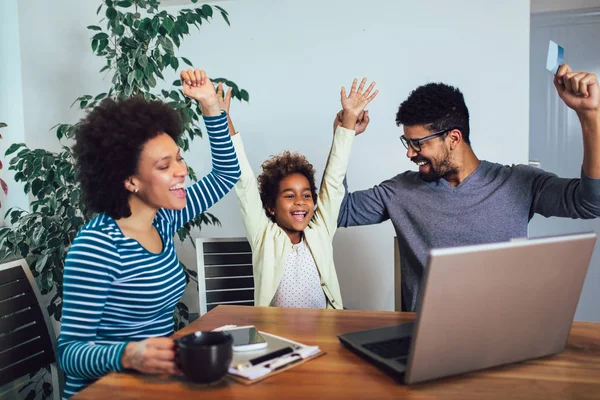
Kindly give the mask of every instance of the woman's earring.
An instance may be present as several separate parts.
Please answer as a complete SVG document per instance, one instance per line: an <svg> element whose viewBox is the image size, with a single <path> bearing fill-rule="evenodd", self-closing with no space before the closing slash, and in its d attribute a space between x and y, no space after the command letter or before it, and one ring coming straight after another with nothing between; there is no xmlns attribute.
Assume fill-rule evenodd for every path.
<svg viewBox="0 0 600 400"><path fill-rule="evenodd" d="M139 188L135 188L134 191L134 193L138 193L139 192Z"/></svg>

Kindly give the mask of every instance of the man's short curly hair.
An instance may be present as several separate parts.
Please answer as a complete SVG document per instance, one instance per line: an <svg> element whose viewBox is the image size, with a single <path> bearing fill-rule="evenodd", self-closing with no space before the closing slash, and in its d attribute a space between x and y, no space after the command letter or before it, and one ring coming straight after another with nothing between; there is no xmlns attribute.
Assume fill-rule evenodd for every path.
<svg viewBox="0 0 600 400"><path fill-rule="evenodd" d="M140 96L126 99L115 100L108 98L103 101L81 120L75 134L76 143L73 147L78 176L81 185L84 204L88 212L106 213L115 219L131 216L131 212L128 201L130 193L123 185L127 178L136 174L139 158L143 147L146 142L164 132L176 141L181 132L181 121L177 111L165 103L158 101L147 101Z"/></svg>
<svg viewBox="0 0 600 400"><path fill-rule="evenodd" d="M279 186L281 181L288 176L297 173L304 175L309 182L312 196L315 203L317 198L317 192L315 182L315 170L312 164L302 154L286 151L278 155L273 156L266 160L261 166L262 171L258 178L260 194L264 209L267 216L275 223L275 217L270 214L268 210L269 208L273 209L279 192Z"/></svg>
<svg viewBox="0 0 600 400"><path fill-rule="evenodd" d="M413 91L409 96L400 106L396 118L397 125L401 124L406 126L421 125L428 125L428 129L435 131L441 131L447 129L459 129L465 142L470 145L469 130L469 112L464 100L463 95L458 88L441 83L430 83L419 87Z"/></svg>

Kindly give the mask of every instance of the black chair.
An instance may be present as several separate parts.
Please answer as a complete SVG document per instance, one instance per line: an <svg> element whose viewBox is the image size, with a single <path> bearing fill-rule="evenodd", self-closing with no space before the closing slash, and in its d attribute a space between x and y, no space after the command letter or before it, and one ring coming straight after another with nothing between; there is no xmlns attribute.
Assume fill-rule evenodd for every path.
<svg viewBox="0 0 600 400"><path fill-rule="evenodd" d="M198 272L200 316L220 304L254 306L254 287L251 248L246 238L197 238L196 244Z"/></svg>
<svg viewBox="0 0 600 400"><path fill-rule="evenodd" d="M41 302L41 297L34 279L25 260L21 259L15 261L7 262L0 265L0 397L11 393L16 396L19 388L24 386L29 380L29 374L37 372L49 365L52 378L53 392L53 398L60 399L60 391L56 361L55 335L45 308L40 306ZM30 389L24 388L23 394L27 394Z"/></svg>
<svg viewBox="0 0 600 400"><path fill-rule="evenodd" d="M394 236L393 244L394 252L394 311L404 311L402 308L402 301L401 278L401 270L399 249L398 244L398 240L396 236Z"/></svg>

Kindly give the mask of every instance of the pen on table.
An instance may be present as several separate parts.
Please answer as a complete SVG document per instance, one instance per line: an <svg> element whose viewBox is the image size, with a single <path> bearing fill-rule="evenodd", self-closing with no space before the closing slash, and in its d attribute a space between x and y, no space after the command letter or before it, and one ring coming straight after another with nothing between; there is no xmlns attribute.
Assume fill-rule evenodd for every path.
<svg viewBox="0 0 600 400"><path fill-rule="evenodd" d="M245 363L237 364L235 369L240 370L271 360L290 353L294 352L294 349L289 346L266 354L252 359Z"/></svg>

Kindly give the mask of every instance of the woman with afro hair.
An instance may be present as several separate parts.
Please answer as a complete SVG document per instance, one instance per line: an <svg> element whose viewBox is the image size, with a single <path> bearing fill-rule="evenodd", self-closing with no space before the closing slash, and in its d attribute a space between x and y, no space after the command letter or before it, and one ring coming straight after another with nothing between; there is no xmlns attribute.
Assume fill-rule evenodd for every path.
<svg viewBox="0 0 600 400"><path fill-rule="evenodd" d="M262 164L262 172L257 181L247 159L240 134L236 134L230 119L229 129L240 161L241 177L235 187L247 236L252 249L253 269L255 288L255 306L268 306L315 308L343 308L339 285L333 259L333 237L336 230L339 208L345 192L343 182L351 149L356 133L362 132L368 123L368 114L363 120L365 106L377 95L377 91L372 92L375 82L365 89L366 78L361 81L359 88L355 79L349 94L342 87L341 98L343 113L340 126L335 129L333 143L318 196L316 191L313 167L303 155L288 152L272 157ZM225 97L223 110L229 111L231 88ZM220 85L218 93L221 99L222 89Z"/></svg>
<svg viewBox="0 0 600 400"><path fill-rule="evenodd" d="M59 362L66 375L64 398L70 397L95 380L110 372L130 369L149 374L179 374L174 361L174 341L167 337L173 333L173 312L184 291L186 279L175 252L173 236L180 227L213 205L232 189L241 173L228 130L227 116L220 109L214 86L202 70L188 70L181 73L184 94L200 102L212 153L212 171L196 183L186 188L187 167L176 142L181 132L181 122L178 114L173 108L159 101L147 101L140 97L118 100L106 99L81 121L76 134L76 143L73 149L86 208L97 215L80 230L68 253L64 268L63 315L58 347Z"/></svg>

